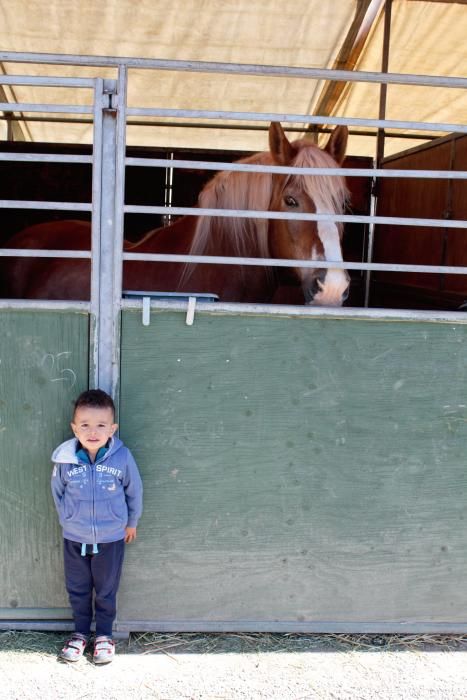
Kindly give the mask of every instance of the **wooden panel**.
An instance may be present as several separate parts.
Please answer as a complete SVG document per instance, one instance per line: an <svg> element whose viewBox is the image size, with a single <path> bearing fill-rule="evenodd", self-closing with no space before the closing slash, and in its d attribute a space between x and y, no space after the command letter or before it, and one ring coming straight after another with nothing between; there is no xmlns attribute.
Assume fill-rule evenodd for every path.
<svg viewBox="0 0 467 700"><path fill-rule="evenodd" d="M69 424L73 399L88 386L88 314L36 311L31 312L21 311L1 311L0 316L0 505L0 618L64 618L64 608L68 607L63 578L61 534L50 490L51 452L58 443L70 436Z"/></svg>
<svg viewBox="0 0 467 700"><path fill-rule="evenodd" d="M446 265L467 265L467 229L448 229L446 233L447 240L446 249ZM467 220L467 180L451 182L452 191L451 198L451 218L458 220ZM443 282L443 288L448 292L457 293L459 301L467 300L467 277L458 275L445 275ZM456 139L453 170L467 170L467 137Z"/></svg>
<svg viewBox="0 0 467 700"><path fill-rule="evenodd" d="M465 241L466 232L462 229L430 229L425 227L409 228L405 226L378 226L375 235L375 262L442 265L467 265L467 257ZM432 218L467 219L467 185L466 181L383 179L380 184L377 213L381 215ZM429 308L456 309L467 297L467 280L465 276L409 273L384 273L378 272L373 274L372 305L414 308ZM465 170L467 166L467 136L453 136L393 157L385 162L385 167L403 169Z"/></svg>
<svg viewBox="0 0 467 700"><path fill-rule="evenodd" d="M463 325L402 322L302 319L196 314L194 327L186 327L183 313L153 312L150 327L142 327L140 312L123 313L121 412L122 437L135 453L145 484L145 508L136 544L128 548L120 599L120 620L187 621L225 626L228 620L286 627L316 621L358 622L399 621L465 621L467 564L465 443L467 438L466 363L467 328Z"/></svg>
<svg viewBox="0 0 467 700"><path fill-rule="evenodd" d="M402 179L394 179L384 178L379 184L378 207L378 216L401 216L417 218L443 218L447 206L448 184L446 180ZM375 236L374 262L438 265L442 264L443 250L444 230L424 227L391 226L378 226ZM451 142L443 144L391 159L387 167L395 169L450 169ZM404 273L391 274L379 272L374 275L375 280L390 282L397 284L428 289L439 289L439 275Z"/></svg>

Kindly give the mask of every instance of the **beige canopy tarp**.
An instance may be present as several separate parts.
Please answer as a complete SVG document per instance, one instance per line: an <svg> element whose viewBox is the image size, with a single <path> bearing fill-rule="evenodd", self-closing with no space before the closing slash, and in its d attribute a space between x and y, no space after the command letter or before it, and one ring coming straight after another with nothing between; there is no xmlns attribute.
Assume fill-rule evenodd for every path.
<svg viewBox="0 0 467 700"><path fill-rule="evenodd" d="M165 3L158 0L86 0L12 1L0 4L0 48L4 51L173 59L284 66L380 71L382 63L384 24L384 0L297 0L291 4L276 0L174 0ZM128 105L135 107L154 107L284 114L378 118L380 85L364 83L340 84L314 79L162 71L131 69L129 73ZM393 0L388 72L461 77L467 75L467 6L465 2ZM266 146L265 130L176 127L169 125L135 126L130 118L127 134L128 144L172 147L259 150ZM386 116L390 119L435 122L466 123L467 89L389 85ZM25 118L12 123L14 138L35 141L86 143L92 142L92 124L36 121L19 114ZM1 101L90 104L93 96L89 90L4 85ZM116 69L2 62L2 73L65 76L116 76ZM375 155L375 137L354 135L348 148L352 154ZM416 142L389 136L386 141L386 154L412 146ZM240 124L202 119L203 124ZM1 122L0 138L6 138L6 121ZM247 121L250 125L266 127L265 122ZM306 131L306 125L298 122L291 125ZM375 133L375 129L359 127L362 131ZM186 117L181 123L194 122Z"/></svg>

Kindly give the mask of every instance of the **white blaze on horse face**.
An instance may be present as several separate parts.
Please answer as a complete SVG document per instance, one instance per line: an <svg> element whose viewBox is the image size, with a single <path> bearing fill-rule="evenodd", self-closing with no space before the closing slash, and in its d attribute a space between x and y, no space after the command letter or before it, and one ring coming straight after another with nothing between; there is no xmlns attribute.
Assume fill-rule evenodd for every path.
<svg viewBox="0 0 467 700"><path fill-rule="evenodd" d="M342 305L344 299L344 295L349 285L349 278L348 274L345 270L338 268L328 268L324 282L317 281L320 287L320 291L315 295L311 303L313 305L338 306ZM324 260L329 261L339 262L343 261L339 231L335 223L331 221L320 221L318 224L318 233L324 249Z"/></svg>

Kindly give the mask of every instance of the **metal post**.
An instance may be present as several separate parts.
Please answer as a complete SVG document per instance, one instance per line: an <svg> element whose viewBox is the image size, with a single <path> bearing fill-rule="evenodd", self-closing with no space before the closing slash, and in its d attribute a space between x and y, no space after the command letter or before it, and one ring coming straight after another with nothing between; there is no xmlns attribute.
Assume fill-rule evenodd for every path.
<svg viewBox="0 0 467 700"><path fill-rule="evenodd" d="M112 104L116 111L116 153L115 176L114 221L113 244L113 254L112 303L111 307L112 317L112 355L109 370L109 375L107 379L111 393L118 407L118 403L120 380L120 351L123 260L124 223L125 168L126 146L126 109L128 72L126 65L120 64L118 72L117 90L112 99Z"/></svg>
<svg viewBox="0 0 467 700"><path fill-rule="evenodd" d="M121 164L119 170L118 165L124 158L124 143L122 155L118 156L118 150L123 147L119 141L118 111L112 100L120 86L120 81L110 80L97 80L96 87L93 164L93 202L91 300L91 330L90 383L114 395L118 380L118 365L120 334L121 272L121 252L123 235L122 214L116 215L118 208L122 209L118 175L121 180Z"/></svg>
<svg viewBox="0 0 467 700"><path fill-rule="evenodd" d="M91 275L90 318L90 342L89 365L89 385L94 388L99 387L99 356L98 352L99 344L100 320L100 256L101 222L102 167L103 157L103 119L104 109L108 103L108 98L104 94L104 86L102 78L98 78L95 83L94 96L94 122L92 168L92 200Z"/></svg>
<svg viewBox="0 0 467 700"><path fill-rule="evenodd" d="M389 57L392 9L392 0L386 0L384 11L384 31L383 40L382 73L388 73L389 65ZM379 128L377 133L376 156L375 168L380 168L384 156L385 136L385 132L384 128ZM387 93L387 83L381 83L380 87L379 120L385 119L386 115ZM367 262L372 262L373 256L375 224L371 223L369 227L368 236ZM378 189L378 183L375 178L372 183L371 204L371 215L375 215L376 211ZM371 271L367 271L365 278L365 289L364 302L365 308L369 306Z"/></svg>
<svg viewBox="0 0 467 700"><path fill-rule="evenodd" d="M110 393L112 389L112 378L113 338L114 333L113 324L113 258L115 215L116 148L116 111L110 108L110 101L103 113L103 120L101 198L101 230L100 249L99 312L98 353L98 383L100 388ZM106 81L106 87L108 91L115 90L115 83Z"/></svg>

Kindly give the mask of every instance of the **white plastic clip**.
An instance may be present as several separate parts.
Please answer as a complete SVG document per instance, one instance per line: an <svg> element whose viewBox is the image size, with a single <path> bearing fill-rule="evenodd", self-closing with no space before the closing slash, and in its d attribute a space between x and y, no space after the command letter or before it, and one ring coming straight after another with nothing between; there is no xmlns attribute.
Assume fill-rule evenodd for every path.
<svg viewBox="0 0 467 700"><path fill-rule="evenodd" d="M186 325L191 326L193 325L195 311L196 305L196 297L192 296L190 296L188 300L187 312L186 317Z"/></svg>
<svg viewBox="0 0 467 700"><path fill-rule="evenodd" d="M143 326L149 326L150 324L150 297L148 296L143 296L142 315L142 322Z"/></svg>

